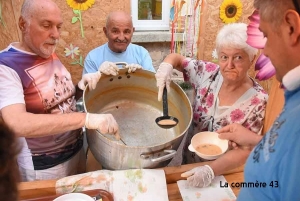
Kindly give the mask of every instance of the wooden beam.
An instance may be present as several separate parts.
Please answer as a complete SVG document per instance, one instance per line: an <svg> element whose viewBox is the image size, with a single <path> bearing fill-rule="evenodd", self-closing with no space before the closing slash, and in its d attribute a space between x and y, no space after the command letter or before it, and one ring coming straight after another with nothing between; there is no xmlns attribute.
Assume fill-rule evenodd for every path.
<svg viewBox="0 0 300 201"><path fill-rule="evenodd" d="M19 195L21 199L27 199L41 197L52 195L55 195L56 193L55 184L56 186L56 180L45 180L41 181L25 182L21 182L19 185Z"/></svg>

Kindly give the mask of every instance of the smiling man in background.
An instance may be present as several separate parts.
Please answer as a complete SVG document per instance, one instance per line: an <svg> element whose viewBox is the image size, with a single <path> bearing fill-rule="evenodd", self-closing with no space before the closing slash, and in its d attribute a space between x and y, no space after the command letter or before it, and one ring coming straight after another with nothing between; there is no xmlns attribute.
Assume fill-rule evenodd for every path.
<svg viewBox="0 0 300 201"><path fill-rule="evenodd" d="M142 69L151 71L155 72L149 52L143 47L138 45L132 44L131 41L133 35L134 29L131 17L130 15L122 11L115 11L110 13L107 17L106 21L106 25L103 30L108 40L108 42L101 46L94 49L89 52L85 59L84 65L84 69L83 74L97 72L98 70L102 73L109 75L117 75L119 68L114 62L125 62L129 65L124 66L128 69L128 73L133 72L137 69Z"/></svg>

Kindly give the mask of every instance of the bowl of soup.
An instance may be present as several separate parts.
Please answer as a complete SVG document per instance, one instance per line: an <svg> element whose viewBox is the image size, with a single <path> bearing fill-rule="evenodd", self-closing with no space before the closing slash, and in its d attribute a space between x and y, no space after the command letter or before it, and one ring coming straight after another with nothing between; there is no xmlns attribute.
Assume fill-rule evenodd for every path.
<svg viewBox="0 0 300 201"><path fill-rule="evenodd" d="M228 140L224 140L219 138L218 136L219 134L215 132L202 132L195 134L191 140L191 143L188 148L191 152L194 152L200 157L207 160L212 160L216 159L222 155L227 151L228 147Z"/></svg>

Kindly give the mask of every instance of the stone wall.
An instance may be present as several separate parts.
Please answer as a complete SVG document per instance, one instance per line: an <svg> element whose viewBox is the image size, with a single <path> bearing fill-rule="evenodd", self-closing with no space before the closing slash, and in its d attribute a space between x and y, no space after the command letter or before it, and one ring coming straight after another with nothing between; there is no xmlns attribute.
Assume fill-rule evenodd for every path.
<svg viewBox="0 0 300 201"><path fill-rule="evenodd" d="M152 62L155 69L157 70L159 66L167 55L170 54L170 42L156 42L152 43L135 43L142 46L148 50L152 59ZM173 76L173 80L178 82L183 81L183 78L182 73L176 70L174 70Z"/></svg>
<svg viewBox="0 0 300 201"><path fill-rule="evenodd" d="M153 66L157 69L159 65L163 60L170 52L170 42L156 42L152 43L137 43L137 44L142 46L148 50L152 59Z"/></svg>

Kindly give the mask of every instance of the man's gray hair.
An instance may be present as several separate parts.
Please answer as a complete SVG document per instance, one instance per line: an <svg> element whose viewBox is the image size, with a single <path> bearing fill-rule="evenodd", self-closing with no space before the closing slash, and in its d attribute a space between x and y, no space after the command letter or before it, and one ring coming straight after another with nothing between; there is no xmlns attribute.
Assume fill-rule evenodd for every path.
<svg viewBox="0 0 300 201"><path fill-rule="evenodd" d="M284 12L288 9L295 9L292 0L254 0L254 6L258 11L259 9L260 18L265 21L269 22L274 30L275 31L277 30L276 27L281 24L283 20ZM295 0L298 1L300 4L300 0Z"/></svg>
<svg viewBox="0 0 300 201"><path fill-rule="evenodd" d="M106 27L107 29L110 23L111 19L113 16L114 15L119 12L122 13L127 16L127 14L130 19L132 24L132 17L127 13L123 11L117 10L119 11L113 11L108 14L106 18L105 28Z"/></svg>
<svg viewBox="0 0 300 201"><path fill-rule="evenodd" d="M37 3L33 0L24 0L24 2L21 8L21 17L26 21L29 23L30 22L31 16L34 10L34 4Z"/></svg>
<svg viewBox="0 0 300 201"><path fill-rule="evenodd" d="M217 35L216 42L216 49L219 56L219 54L222 48L230 48L243 49L248 55L250 59L251 62L255 56L256 55L258 50L257 49L250 46L246 43L247 39L247 25L243 23L233 23L223 26Z"/></svg>
<svg viewBox="0 0 300 201"><path fill-rule="evenodd" d="M106 18L105 28L106 27L107 29L110 22L111 14L112 13L109 13Z"/></svg>

